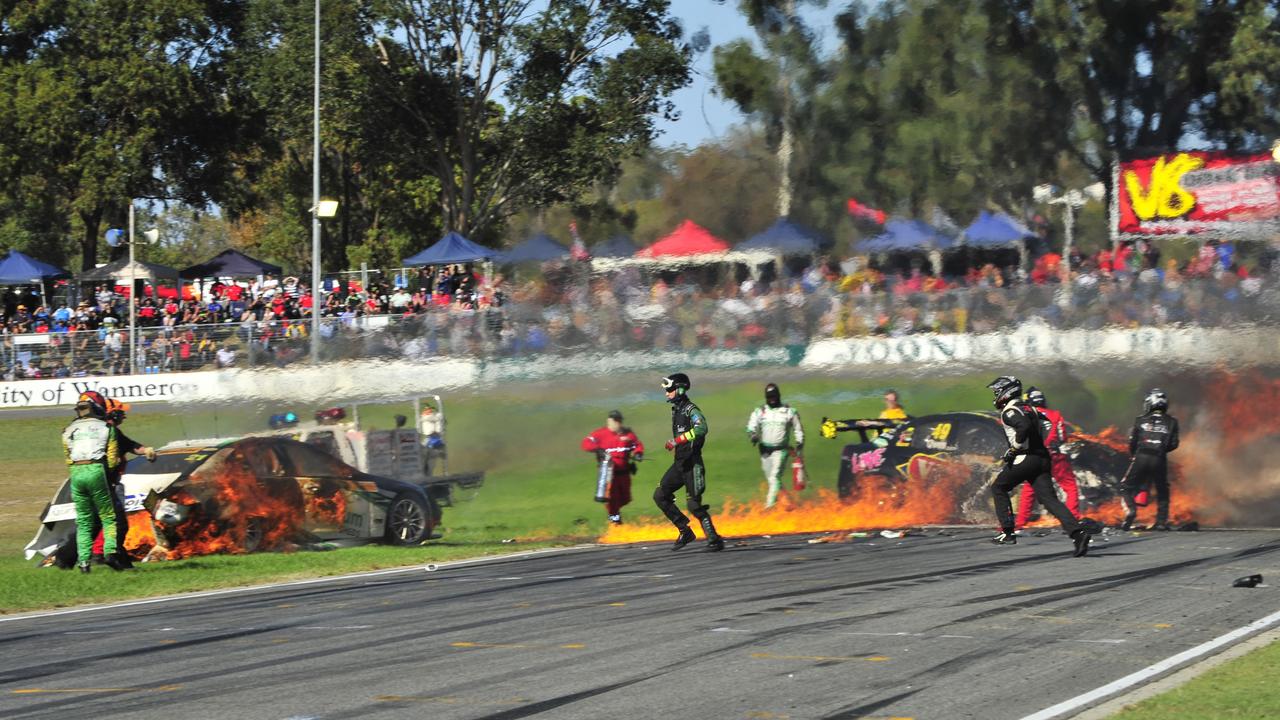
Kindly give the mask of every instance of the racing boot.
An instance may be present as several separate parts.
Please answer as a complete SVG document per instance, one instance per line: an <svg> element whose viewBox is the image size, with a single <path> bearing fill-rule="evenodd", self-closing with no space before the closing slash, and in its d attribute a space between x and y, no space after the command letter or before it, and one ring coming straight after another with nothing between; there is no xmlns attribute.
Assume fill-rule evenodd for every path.
<svg viewBox="0 0 1280 720"><path fill-rule="evenodd" d="M679 535L672 548L673 551L680 550L688 544L696 539L695 533L686 524L679 527Z"/></svg>
<svg viewBox="0 0 1280 720"><path fill-rule="evenodd" d="M82 574L89 574L91 571L91 566L87 563L78 565L79 569Z"/></svg>
<svg viewBox="0 0 1280 720"><path fill-rule="evenodd" d="M724 541L719 535L714 526L711 517L707 516L700 519L704 534L707 539L707 551L713 553L724 549Z"/></svg>
<svg viewBox="0 0 1280 720"><path fill-rule="evenodd" d="M99 565L105 564L104 554L98 553L92 553L89 558L89 562L92 564Z"/></svg>
<svg viewBox="0 0 1280 720"><path fill-rule="evenodd" d="M1079 528L1071 533L1071 537L1074 542L1074 546L1073 557L1082 557L1086 555L1089 549L1091 537L1086 528Z"/></svg>
<svg viewBox="0 0 1280 720"><path fill-rule="evenodd" d="M1131 514L1126 514L1125 518L1121 525L1121 530L1125 531L1129 531L1133 528L1133 524L1136 518L1136 513L1129 513Z"/></svg>
<svg viewBox="0 0 1280 720"><path fill-rule="evenodd" d="M622 518L620 514L613 514L608 516L608 520L611 524L616 525L622 525Z"/></svg>
<svg viewBox="0 0 1280 720"><path fill-rule="evenodd" d="M990 539L990 542L997 545L1017 545L1017 537L1014 531L1008 530L1010 531L1003 531L998 535Z"/></svg>
<svg viewBox="0 0 1280 720"><path fill-rule="evenodd" d="M104 556L104 563L114 571L122 571L128 568L120 561L119 556L115 553L111 553Z"/></svg>
<svg viewBox="0 0 1280 720"><path fill-rule="evenodd" d="M1157 522L1151 526L1150 530L1155 531L1159 531L1166 532L1171 530L1171 527L1167 523L1163 522Z"/></svg>

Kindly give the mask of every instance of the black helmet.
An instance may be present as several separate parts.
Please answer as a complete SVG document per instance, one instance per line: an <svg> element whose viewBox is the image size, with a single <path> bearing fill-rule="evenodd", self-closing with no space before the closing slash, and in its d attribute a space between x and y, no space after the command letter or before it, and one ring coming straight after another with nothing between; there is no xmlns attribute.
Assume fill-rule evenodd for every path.
<svg viewBox="0 0 1280 720"><path fill-rule="evenodd" d="M778 407L781 403L780 388L774 383L770 383L765 386L764 395L766 402L770 407Z"/></svg>
<svg viewBox="0 0 1280 720"><path fill-rule="evenodd" d="M1033 406L1041 408L1047 408L1047 400L1043 392L1035 386L1027 388L1026 397L1027 402Z"/></svg>
<svg viewBox="0 0 1280 720"><path fill-rule="evenodd" d="M691 382L688 376L683 373L674 373L667 376L662 379L662 387L664 392L668 392L677 391L676 398L685 394L691 387Z"/></svg>
<svg viewBox="0 0 1280 720"><path fill-rule="evenodd" d="M993 391L994 401L994 406L998 409L1002 409L1012 400L1021 396L1022 392L1022 384L1018 378L1011 376L1001 376L992 381L987 387Z"/></svg>
<svg viewBox="0 0 1280 720"><path fill-rule="evenodd" d="M1168 407L1168 401L1167 396L1163 390L1159 388L1152 388L1144 400L1144 414L1150 413L1154 411L1167 411Z"/></svg>

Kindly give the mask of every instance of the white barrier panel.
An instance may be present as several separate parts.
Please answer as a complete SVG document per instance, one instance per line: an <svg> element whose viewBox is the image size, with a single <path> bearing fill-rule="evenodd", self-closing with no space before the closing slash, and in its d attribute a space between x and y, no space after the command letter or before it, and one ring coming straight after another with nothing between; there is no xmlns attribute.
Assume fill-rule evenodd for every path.
<svg viewBox="0 0 1280 720"><path fill-rule="evenodd" d="M478 363L462 360L413 361L355 361L317 367L298 365L282 369L226 370L99 377L29 380L0 383L0 409L10 409L73 405L81 391L94 390L129 403L175 400L183 402L223 402L250 399L275 400L298 402L320 402L330 399L350 400L407 397L435 390L450 390L474 384L478 377Z"/></svg>
<svg viewBox="0 0 1280 720"><path fill-rule="evenodd" d="M828 368L864 365L887 365L977 363L1001 367L1010 362L1067 360L1081 365L1129 360L1151 365L1174 364L1254 363L1274 361L1280 348L1280 335L1268 328L1249 326L1227 329L1176 329L1154 328L1056 331L1045 326L1025 326L1008 332L983 334L930 334L869 338L821 340L810 345L800 363L801 368Z"/></svg>

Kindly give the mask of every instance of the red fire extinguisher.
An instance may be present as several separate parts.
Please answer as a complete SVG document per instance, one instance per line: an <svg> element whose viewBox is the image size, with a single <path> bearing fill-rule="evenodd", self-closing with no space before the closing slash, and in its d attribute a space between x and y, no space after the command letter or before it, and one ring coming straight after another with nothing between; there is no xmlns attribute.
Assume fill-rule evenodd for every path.
<svg viewBox="0 0 1280 720"><path fill-rule="evenodd" d="M797 452L794 457L792 464L793 478L793 489L796 491L803 491L807 485L807 474L802 455Z"/></svg>

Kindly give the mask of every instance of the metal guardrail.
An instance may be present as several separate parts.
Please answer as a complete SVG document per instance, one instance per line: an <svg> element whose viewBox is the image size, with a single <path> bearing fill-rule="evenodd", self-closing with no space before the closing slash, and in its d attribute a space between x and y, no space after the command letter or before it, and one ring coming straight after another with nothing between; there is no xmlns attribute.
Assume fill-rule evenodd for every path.
<svg viewBox="0 0 1280 720"><path fill-rule="evenodd" d="M749 297L714 297L692 288L674 288L658 301L643 292L591 295L566 303L510 302L500 308L465 310L434 305L414 314L333 317L321 319L320 361L369 358L420 359L439 357L495 358L582 351L736 349L805 344L822 338L999 331L1034 319L1059 329L1100 329L1106 327L1228 327L1237 323L1280 324L1280 289L1267 284L1195 279L1170 286L1112 282L1072 287L1027 285L1004 288L971 287L931 293L841 292L828 288L806 294L794 289ZM203 370L224 367L281 367L309 359L309 320L301 319L139 328L137 367L144 373ZM0 368L8 379L115 375L128 373L128 328L105 328L91 331L0 335Z"/></svg>

